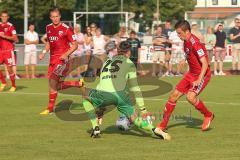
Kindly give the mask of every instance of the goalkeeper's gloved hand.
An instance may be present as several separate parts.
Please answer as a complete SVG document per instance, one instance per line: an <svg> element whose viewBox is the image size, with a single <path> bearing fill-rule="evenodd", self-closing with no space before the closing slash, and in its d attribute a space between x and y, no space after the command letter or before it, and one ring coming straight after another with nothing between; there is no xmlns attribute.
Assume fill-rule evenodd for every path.
<svg viewBox="0 0 240 160"><path fill-rule="evenodd" d="M141 107L143 108L140 108L141 112L141 116L143 120L145 120L150 124L152 124L153 117L151 112L148 112L146 108L145 107Z"/></svg>

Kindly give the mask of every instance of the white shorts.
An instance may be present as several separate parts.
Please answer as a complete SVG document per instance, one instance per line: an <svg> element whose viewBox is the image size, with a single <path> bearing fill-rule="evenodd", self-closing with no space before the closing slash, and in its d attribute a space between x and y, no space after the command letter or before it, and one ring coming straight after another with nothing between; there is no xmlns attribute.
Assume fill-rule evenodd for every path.
<svg viewBox="0 0 240 160"><path fill-rule="evenodd" d="M183 60L185 59L183 51L175 50L173 50L171 56L169 63L172 64L178 64Z"/></svg>
<svg viewBox="0 0 240 160"><path fill-rule="evenodd" d="M165 51L154 51L153 53L152 60L153 58L153 62L159 62L157 61L162 62L164 63L165 61Z"/></svg>
<svg viewBox="0 0 240 160"><path fill-rule="evenodd" d="M37 63L37 52L33 51L35 52L25 52L24 60L24 64L27 65L31 65L29 64L33 65L36 65Z"/></svg>

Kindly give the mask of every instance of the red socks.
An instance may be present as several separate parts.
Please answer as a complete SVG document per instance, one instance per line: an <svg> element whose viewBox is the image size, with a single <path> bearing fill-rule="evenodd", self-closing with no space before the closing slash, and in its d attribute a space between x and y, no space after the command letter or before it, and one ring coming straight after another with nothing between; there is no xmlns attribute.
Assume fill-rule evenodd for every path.
<svg viewBox="0 0 240 160"><path fill-rule="evenodd" d="M49 101L48 108L49 112L53 112L55 103L58 93L57 92L53 92L49 94Z"/></svg>
<svg viewBox="0 0 240 160"><path fill-rule="evenodd" d="M0 73L0 79L2 84L6 84L6 80L1 70Z"/></svg>
<svg viewBox="0 0 240 160"><path fill-rule="evenodd" d="M162 129L163 131L167 126L168 122L172 112L173 112L174 108L175 108L176 104L175 102L172 102L168 100L168 102L166 104L164 111L163 118L162 122L157 125L157 127Z"/></svg>
<svg viewBox="0 0 240 160"><path fill-rule="evenodd" d="M58 90L61 90L66 89L72 87L81 87L79 81L62 81L64 82L60 82L58 88Z"/></svg>
<svg viewBox="0 0 240 160"><path fill-rule="evenodd" d="M15 87L16 89L15 78L15 74L10 74L12 75L9 75L12 85L12 87Z"/></svg>
<svg viewBox="0 0 240 160"><path fill-rule="evenodd" d="M202 101L200 100L198 100L194 105L196 109L200 111L204 116L205 117L210 117L212 114L206 107Z"/></svg>

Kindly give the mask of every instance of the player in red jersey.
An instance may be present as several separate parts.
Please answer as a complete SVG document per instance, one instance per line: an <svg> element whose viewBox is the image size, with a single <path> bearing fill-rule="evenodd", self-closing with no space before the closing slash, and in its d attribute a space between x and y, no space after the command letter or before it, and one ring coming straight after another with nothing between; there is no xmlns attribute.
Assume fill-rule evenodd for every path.
<svg viewBox="0 0 240 160"><path fill-rule="evenodd" d="M14 72L13 71L13 66L16 65L16 61L14 53L14 43L17 42L18 42L18 37L17 37L15 28L12 24L8 22L9 16L8 11L3 11L1 12L0 33L0 64L2 64L4 63L7 67L12 85L12 86L9 91L12 92L16 91L15 76ZM3 91L7 84L4 76L3 75L2 71L0 69L0 78L1 82L0 91Z"/></svg>
<svg viewBox="0 0 240 160"><path fill-rule="evenodd" d="M67 81L64 82L60 80L68 75L69 67L69 55L73 53L77 48L78 47L75 36L72 29L68 26L60 21L61 17L61 14L59 9L58 8L54 8L50 10L50 18L53 22L51 24L47 25L46 30L48 42L45 44L45 48L39 56L39 59L42 60L45 56L45 55L50 49L50 62L48 70L49 86L49 101L48 108L39 114L45 115L49 115L48 114L53 112L54 110L54 106L57 96L57 91L63 89L64 89L75 86L76 87L81 87L82 83L78 81L71 82Z"/></svg>
<svg viewBox="0 0 240 160"><path fill-rule="evenodd" d="M184 41L184 47L185 55L189 65L189 70L181 81L177 85L175 89L171 94L165 107L163 118L162 122L158 124L157 128L155 130L156 134L160 130L165 130L170 117L176 105L178 99L185 94L188 101L191 104L204 115L204 120L202 126L202 132L210 128L210 124L214 117L214 114L207 109L205 105L198 97L198 96L203 90L207 85L211 77L211 73L206 50L204 46L195 35L191 34L191 30L190 25L187 21L183 20L176 23L175 28L177 32L179 37Z"/></svg>

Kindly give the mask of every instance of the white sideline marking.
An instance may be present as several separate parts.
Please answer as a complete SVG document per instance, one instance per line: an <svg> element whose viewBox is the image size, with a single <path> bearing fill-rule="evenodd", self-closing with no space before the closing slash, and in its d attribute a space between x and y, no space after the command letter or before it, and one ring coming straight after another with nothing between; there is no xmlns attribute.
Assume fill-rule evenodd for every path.
<svg viewBox="0 0 240 160"><path fill-rule="evenodd" d="M3 94L21 95L33 95L48 96L48 94L46 93L37 93L31 92L33 93L27 92L20 92L18 91L13 93L9 92L0 92L0 95ZM235 103L229 102L231 103L218 102L204 101L205 103L212 104L221 105L225 105L240 106L240 103ZM144 100L155 101L167 101L167 99L149 98L144 98ZM66 97L76 97L80 95L76 95L62 94L60 93L58 94ZM184 103L189 103L186 101L179 101L177 102Z"/></svg>

